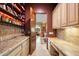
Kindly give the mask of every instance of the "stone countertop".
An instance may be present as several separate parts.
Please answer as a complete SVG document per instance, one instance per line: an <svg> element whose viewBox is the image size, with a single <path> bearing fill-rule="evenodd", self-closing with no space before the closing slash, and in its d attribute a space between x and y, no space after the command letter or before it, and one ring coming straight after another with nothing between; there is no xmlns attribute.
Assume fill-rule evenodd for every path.
<svg viewBox="0 0 79 59"><path fill-rule="evenodd" d="M12 51L14 49L21 44L23 43L21 42L23 42L29 38L29 36L25 37L27 36L20 36L16 37L16 38L5 41L0 41L0 55L6 55Z"/></svg>
<svg viewBox="0 0 79 59"><path fill-rule="evenodd" d="M59 39L55 37L56 38L48 38L52 44L53 45L56 47L57 47L58 50L62 52L61 53L65 54L63 55L72 56L79 56L79 47L76 45L63 40Z"/></svg>

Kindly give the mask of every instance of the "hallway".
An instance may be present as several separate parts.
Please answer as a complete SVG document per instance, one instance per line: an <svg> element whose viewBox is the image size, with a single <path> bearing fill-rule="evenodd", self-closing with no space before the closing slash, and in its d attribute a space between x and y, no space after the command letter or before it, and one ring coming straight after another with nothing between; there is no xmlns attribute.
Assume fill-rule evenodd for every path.
<svg viewBox="0 0 79 59"><path fill-rule="evenodd" d="M37 36L36 39L37 39L36 42L36 49L33 53L32 56L50 56L50 54L46 48L46 43L42 41L44 40L41 41L42 38L39 36Z"/></svg>

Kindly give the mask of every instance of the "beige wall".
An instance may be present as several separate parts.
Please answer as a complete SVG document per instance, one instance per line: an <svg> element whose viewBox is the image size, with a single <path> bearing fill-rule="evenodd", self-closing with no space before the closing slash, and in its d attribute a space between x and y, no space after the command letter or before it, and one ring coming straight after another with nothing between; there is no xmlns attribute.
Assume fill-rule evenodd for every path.
<svg viewBox="0 0 79 59"><path fill-rule="evenodd" d="M68 27L64 29L57 30L57 37L64 40L74 44L79 45L79 27Z"/></svg>

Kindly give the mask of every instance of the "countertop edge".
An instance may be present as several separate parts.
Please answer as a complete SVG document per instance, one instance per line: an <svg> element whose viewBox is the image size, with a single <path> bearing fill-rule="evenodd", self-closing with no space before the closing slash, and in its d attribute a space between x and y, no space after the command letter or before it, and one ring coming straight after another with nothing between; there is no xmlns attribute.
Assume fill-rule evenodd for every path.
<svg viewBox="0 0 79 59"><path fill-rule="evenodd" d="M53 41L53 40L50 39L57 39L58 41L58 38L48 38L51 43L62 53L66 56L79 56L79 54L75 55L76 54L71 54L71 55L64 52L59 48L57 46ZM63 40L62 41L63 43ZM70 42L70 44L71 44L71 43Z"/></svg>
<svg viewBox="0 0 79 59"><path fill-rule="evenodd" d="M20 42L15 45L7 50L0 54L0 56L4 56L8 54L14 49L23 43L24 41L29 39L29 36L28 36Z"/></svg>

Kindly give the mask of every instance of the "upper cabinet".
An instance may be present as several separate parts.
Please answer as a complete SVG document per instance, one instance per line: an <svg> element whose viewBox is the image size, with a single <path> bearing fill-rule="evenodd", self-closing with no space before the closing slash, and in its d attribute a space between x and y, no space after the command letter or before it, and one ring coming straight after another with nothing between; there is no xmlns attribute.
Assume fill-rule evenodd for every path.
<svg viewBox="0 0 79 59"><path fill-rule="evenodd" d="M79 21L78 17L79 11L78 12L79 5L78 7L79 4L77 3L62 3L64 4L60 3L62 4L58 4L55 8L52 14L52 24L53 22L52 27L54 29L58 29L63 27L64 25L64 27L68 26L72 25L70 26L79 25Z"/></svg>
<svg viewBox="0 0 79 59"><path fill-rule="evenodd" d="M55 28L57 27L57 23L56 14L56 10L55 10L51 13L53 14L52 17L52 21L53 25L52 23L52 28L56 29Z"/></svg>
<svg viewBox="0 0 79 59"><path fill-rule="evenodd" d="M68 4L68 25L71 25L78 24L78 3L72 3Z"/></svg>
<svg viewBox="0 0 79 59"><path fill-rule="evenodd" d="M67 10L68 12L67 8L67 4L66 3L62 3L64 4L61 4L61 28L63 26L67 26Z"/></svg>
<svg viewBox="0 0 79 59"><path fill-rule="evenodd" d="M58 28L60 28L61 23L60 25L61 15L61 4L59 4L58 8L57 12L58 11L57 15L57 19L58 23L56 24L58 24Z"/></svg>
<svg viewBox="0 0 79 59"><path fill-rule="evenodd" d="M59 6L60 6L60 3L59 5L58 4L52 13L52 20L53 18L52 24L53 22L52 26L55 30L56 29L60 28L60 20L61 16L60 13L61 15L60 11L61 11Z"/></svg>

